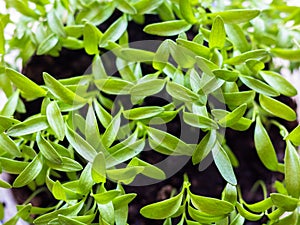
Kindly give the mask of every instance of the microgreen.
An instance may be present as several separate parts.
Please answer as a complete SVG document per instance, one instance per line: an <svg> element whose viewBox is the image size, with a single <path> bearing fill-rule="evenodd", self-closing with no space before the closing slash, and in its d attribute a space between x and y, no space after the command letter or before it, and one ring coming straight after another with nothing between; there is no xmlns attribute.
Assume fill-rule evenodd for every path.
<svg viewBox="0 0 300 225"><path fill-rule="evenodd" d="M283 75L276 63L277 57L289 61L288 69L292 71L299 66L299 8L287 6L285 1L274 1L262 11L255 9L263 1L236 1L226 6L221 1L167 0L127 0L105 1L73 0L53 1L49 0L31 1L12 0L6 1L6 8L16 10L21 16L17 23L11 14L0 14L0 87L8 98L0 112L0 172L14 175L14 180L10 182L0 179L0 187L7 189L29 187L34 198L41 190L47 190L53 198L53 204L49 207L37 207L30 204L31 199L17 206L17 214L4 224L16 224L20 218L32 224L89 224L124 225L129 223L130 205L138 194L125 192L128 185L144 186L165 180L184 167L190 158L196 169L209 161L215 165L225 185L221 197L211 197L194 193L194 180L184 175L182 188L171 190L171 194L161 201L145 203L138 213L145 218L164 221L163 224L192 224L240 225L248 221L268 220L268 224L299 224L300 168L299 156L296 146L300 145L300 126L290 130L285 123L294 121L298 118L293 108L282 102L281 97L294 97L298 91ZM274 181L274 190L267 190L262 181L263 199L250 204L243 199L243 186L239 187L240 179L247 176L239 173L239 162L226 139L225 128L236 132L253 131L252 140L258 157L257 164L261 164L271 172L281 173L282 179ZM86 73L63 79L45 71L41 74L42 84L35 83L6 59L17 49L16 60L20 60L25 68L34 55L59 57L64 48L71 50L80 50L93 60ZM41 99L40 111L34 115L22 115L28 108L27 102ZM131 43L139 33L132 32L132 26L138 26L140 34L161 40ZM284 145L277 145L271 133L273 126L277 127L282 138ZM163 161L156 163L144 157L146 151L165 157ZM16 28L8 38L4 32L11 24ZM0 221L4 212L0 203ZM240 149L243 155L243 145ZM174 163L176 168L170 168Z"/></svg>

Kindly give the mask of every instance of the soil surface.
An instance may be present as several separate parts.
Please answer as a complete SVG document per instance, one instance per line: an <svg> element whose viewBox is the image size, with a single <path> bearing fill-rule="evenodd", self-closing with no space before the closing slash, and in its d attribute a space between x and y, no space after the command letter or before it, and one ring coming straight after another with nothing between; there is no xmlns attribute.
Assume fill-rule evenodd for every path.
<svg viewBox="0 0 300 225"><path fill-rule="evenodd" d="M191 189L193 193L201 195L220 198L223 189L227 183L221 177L214 163L211 164L205 171L198 171L198 165L193 166L190 159L185 166L177 173L165 181L151 185L145 186L127 186L125 188L128 193L133 192L138 194L135 200L130 204L129 213L129 224L136 225L162 224L162 221L158 221L148 220L142 217L139 213L140 208L148 204L168 198L171 192L174 188L179 190L183 182L183 175L187 174L191 183ZM238 184L241 188L244 199L249 203L261 200L262 196L261 190L252 193L251 189L257 180L263 180L267 185L268 191L273 191L272 183L277 179L282 180L283 178L281 174L270 172L263 166L259 159L255 150L253 139L254 125L250 129L244 132L237 132L230 129L226 129L226 137L227 143L236 156L239 162L239 167L235 168ZM60 57L40 56L33 56L22 72L39 84L43 84L42 75L43 71L47 72L57 78L65 78L83 74L91 63L92 58L83 51L72 51L63 49L61 53ZM161 37L147 35L142 32L144 26L131 22L128 27L129 37L129 41L148 40L161 40ZM283 160L285 145L278 133L277 128L271 126L268 130L280 160ZM164 159L164 156L152 151L142 152L141 158L151 163L155 163ZM26 102L27 114L20 117L23 118L36 113L40 110L41 101L35 101L31 102ZM28 189L20 189L15 193L17 199L20 203L26 199L26 195L30 193ZM49 202L52 196L45 194L36 200L36 205L44 205L43 201ZM158 18L153 16L146 16L146 23L158 21ZM176 134L178 127L176 124L169 124L172 133ZM246 225L263 224L265 217L262 221L254 222L246 222ZM287 98L281 98L290 105L295 108L293 101ZM117 18L119 15L117 12L108 22L108 25ZM291 130L296 124L283 122ZM100 29L106 29L107 24L100 25ZM193 36L193 33L189 33L188 36Z"/></svg>

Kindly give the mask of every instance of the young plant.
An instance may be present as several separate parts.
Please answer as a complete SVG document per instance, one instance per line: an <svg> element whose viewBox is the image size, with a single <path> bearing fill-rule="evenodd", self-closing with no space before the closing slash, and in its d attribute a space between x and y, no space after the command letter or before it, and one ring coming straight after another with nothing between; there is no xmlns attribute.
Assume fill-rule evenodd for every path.
<svg viewBox="0 0 300 225"><path fill-rule="evenodd" d="M194 165L213 161L226 184L221 199L197 195L190 190L191 184L186 176L180 192L163 201L144 206L139 212L143 217L158 220L164 220L164 224L174 224L174 218L179 218L178 224L243 224L247 221L260 221L266 214L269 224L299 224L300 164L298 151L300 131L299 126L289 132L282 121L295 121L297 117L293 109L279 100L279 96L294 97L298 92L281 74L274 61L277 57L289 60L291 70L300 64L298 7L288 7L284 1L274 1L264 10L255 9L257 1L247 1L249 7L245 8L243 2L237 1L226 7L218 1L154 0L124 1L50 0L32 1L6 0L7 8L16 10L22 17L17 24L9 14L0 15L1 86L8 99L0 113L0 171L17 176L12 183L0 179L0 186L7 189L29 187L33 197L46 189L55 198L55 203L46 208L33 206L30 199L17 207L18 213L4 224L16 224L19 218L34 224L128 224L129 204L136 198L136 193L125 193L126 186L160 182L171 176L169 162L176 161L175 174L191 158ZM251 205L244 201L234 169L238 169L238 161L224 137L224 128L242 132L254 127L253 141L260 161L268 170L283 174L284 180L274 182L276 192L268 194L263 183L264 199ZM58 57L63 48L74 50L82 49L94 59L88 73L64 79L56 79L56 74L42 73L43 85L38 85L7 62L5 57L14 49L18 50L17 58L22 60L23 67L34 54ZM284 161L280 162L269 134L270 125L278 127L282 138L286 143ZM154 35L162 41L152 41L141 40L143 44L131 43L132 34L128 31L131 24L142 24L144 34ZM42 100L39 113L20 121L19 114L26 112L26 103L37 99ZM166 157L164 161L155 164L141 156L146 149ZM15 25L14 33L11 38L4 37L3 33L10 23ZM149 14L154 14L161 21L144 25ZM181 125L179 132L169 132L168 127L172 122ZM148 100L156 97L163 99L152 104ZM114 16L118 17L113 23L108 19ZM284 31L278 24L284 24Z"/></svg>

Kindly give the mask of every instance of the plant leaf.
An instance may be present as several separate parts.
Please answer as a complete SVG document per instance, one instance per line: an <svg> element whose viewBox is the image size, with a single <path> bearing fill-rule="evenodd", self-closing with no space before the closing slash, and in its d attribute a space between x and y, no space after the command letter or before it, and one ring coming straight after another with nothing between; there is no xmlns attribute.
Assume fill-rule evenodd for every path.
<svg viewBox="0 0 300 225"><path fill-rule="evenodd" d="M271 48L271 53L278 57L289 60L290 61L300 61L300 51L299 49L293 50L295 49L285 49L277 48L273 48L272 50Z"/></svg>
<svg viewBox="0 0 300 225"><path fill-rule="evenodd" d="M141 215L142 215L147 218L152 219L164 219L170 217L177 212L181 204L183 196L183 192L182 192L177 195L168 199L164 200L160 202L153 203L149 205L143 207L140 211Z"/></svg>
<svg viewBox="0 0 300 225"><path fill-rule="evenodd" d="M157 115L161 114L164 110L164 108L163 107L153 106L147 106L143 107L140 107L127 110L123 111L123 114L126 119L133 120L140 120L148 118L154 117Z"/></svg>
<svg viewBox="0 0 300 225"><path fill-rule="evenodd" d="M199 115L192 113L187 112L183 112L183 118L186 123L192 126L197 127L203 129L218 129L218 126L216 122L212 119L208 117Z"/></svg>
<svg viewBox="0 0 300 225"><path fill-rule="evenodd" d="M0 147L1 151L3 150L11 155L15 157L21 157L21 152L19 148L13 140L5 133L0 133Z"/></svg>
<svg viewBox="0 0 300 225"><path fill-rule="evenodd" d="M99 183L104 183L106 180L106 163L104 154L101 152L99 152L96 156L92 164L92 170L91 174L94 181L94 182Z"/></svg>
<svg viewBox="0 0 300 225"><path fill-rule="evenodd" d="M230 203L226 201L213 198L196 195L189 192L189 196L191 197L192 204L199 210L202 212L212 215L217 216L226 215L230 213L234 210L234 206Z"/></svg>
<svg viewBox="0 0 300 225"><path fill-rule="evenodd" d="M41 42L37 49L37 50L36 54L39 55L43 55L49 52L57 45L59 41L59 37L54 33L51 34L45 39Z"/></svg>
<svg viewBox="0 0 300 225"><path fill-rule="evenodd" d="M101 139L101 141L104 147L108 148L112 145L116 138L119 130L120 129L121 119L121 109L120 112L114 117L109 125L105 131Z"/></svg>
<svg viewBox="0 0 300 225"><path fill-rule="evenodd" d="M99 46L101 47L105 47L107 45L108 41L114 42L118 40L123 34L126 31L127 27L127 19L125 14L117 20L112 24L109 27L105 32L102 37L101 37Z"/></svg>
<svg viewBox="0 0 300 225"><path fill-rule="evenodd" d="M18 176L15 180L12 186L16 188L24 186L28 184L36 178L39 174L43 167L42 158L41 154L38 154L26 167Z"/></svg>
<svg viewBox="0 0 300 225"><path fill-rule="evenodd" d="M90 55L99 54L98 45L101 35L99 34L100 32L94 25L90 23L86 23L84 27L83 36L83 43L86 53Z"/></svg>
<svg viewBox="0 0 300 225"><path fill-rule="evenodd" d="M46 140L41 136L40 132L39 132L36 137L37 144L41 153L44 157L50 161L52 161L58 164L61 164L62 162L61 156L58 153L52 145Z"/></svg>
<svg viewBox="0 0 300 225"><path fill-rule="evenodd" d="M277 193L271 193L270 196L273 203L275 205L280 208L282 208L287 211L294 211L298 204L299 200L295 198L293 198L289 196Z"/></svg>
<svg viewBox="0 0 300 225"><path fill-rule="evenodd" d="M225 64L238 65L243 63L250 59L259 59L264 57L268 55L268 52L264 49L256 49L258 50L254 50L246 52L228 59L224 61Z"/></svg>
<svg viewBox="0 0 300 225"><path fill-rule="evenodd" d="M68 126L66 128L66 136L69 142L79 155L80 155L85 159L90 162L93 162L94 159L97 154L96 150L87 142L78 134L74 131Z"/></svg>
<svg viewBox="0 0 300 225"><path fill-rule="evenodd" d="M116 0L117 4L117 6L116 7L121 11L128 14L137 14L137 10L133 7L133 5L125 0Z"/></svg>
<svg viewBox="0 0 300 225"><path fill-rule="evenodd" d="M150 4L148 0L142 0L135 2L133 5L137 12L137 14L143 15L144 14L150 13L152 11L156 9L161 5L163 1L161 0L151 0L151 2Z"/></svg>
<svg viewBox="0 0 300 225"><path fill-rule="evenodd" d="M184 102L192 102L198 100L199 100L199 98L198 94L195 93L189 89L181 85L174 82L167 82L166 89L169 94L173 97Z"/></svg>
<svg viewBox="0 0 300 225"><path fill-rule="evenodd" d="M238 24L226 24L225 26L226 32L231 42L232 42L236 49L237 49L243 53L244 52L250 51L251 48L242 29L241 28Z"/></svg>
<svg viewBox="0 0 300 225"><path fill-rule="evenodd" d="M245 113L247 108L247 104L245 103L238 107L221 119L218 122L220 125L225 127L228 126L230 127L231 126L238 122L243 116Z"/></svg>
<svg viewBox="0 0 300 225"><path fill-rule="evenodd" d="M266 130L262 124L260 118L258 117L257 116L256 123L254 134L254 141L256 149L257 152L259 157L262 162L269 170L273 171L277 171L278 167L278 162L276 153L272 143L268 134Z"/></svg>
<svg viewBox="0 0 300 225"><path fill-rule="evenodd" d="M229 24L236 23L242 23L247 22L258 16L260 13L260 11L259 10L249 9L235 9L233 10L229 10L221 12L217 12L209 14L208 16L213 18L219 16L221 16L225 23Z"/></svg>
<svg viewBox="0 0 300 225"><path fill-rule="evenodd" d="M272 87L257 79L248 76L244 76L244 75L239 77L242 82L251 89L252 89L257 92L264 95L269 96L273 96L271 97L277 96L279 95L278 91L273 88Z"/></svg>
<svg viewBox="0 0 300 225"><path fill-rule="evenodd" d="M163 22L150 24L148 25L144 28L144 32L148 33L149 34L161 36L174 36L186 31L190 29L192 25L183 20L171 20L173 21L169 21Z"/></svg>
<svg viewBox="0 0 300 225"><path fill-rule="evenodd" d="M209 47L212 48L217 48L221 49L224 47L226 39L226 35L225 30L223 19L219 16L217 16L214 20L212 26L212 28L209 39Z"/></svg>
<svg viewBox="0 0 300 225"><path fill-rule="evenodd" d="M277 116L278 117L289 121L293 121L296 120L296 112L288 106L275 99L269 97L264 95L260 95L259 98L260 106L261 104L262 108L273 115Z"/></svg>
<svg viewBox="0 0 300 225"><path fill-rule="evenodd" d="M291 133L286 137L286 140L290 140L294 145L299 146L300 144L300 125L297 126L297 127L293 129Z"/></svg>
<svg viewBox="0 0 300 225"><path fill-rule="evenodd" d="M46 118L46 116L38 116L40 117L36 117L30 118L25 121L21 123L19 123L13 126L8 129L7 134L10 136L17 137L35 133L39 131L47 129L49 125L48 124Z"/></svg>
<svg viewBox="0 0 300 225"><path fill-rule="evenodd" d="M223 148L219 143L216 143L212 150L214 161L219 171L224 179L229 183L233 185L237 185L237 181L231 164L230 160L227 154Z"/></svg>
<svg viewBox="0 0 300 225"><path fill-rule="evenodd" d="M189 41L181 38L177 38L176 41L180 46L184 47L193 52L198 56L202 57L206 59L208 59L210 54L210 49L205 46L200 44L193 41Z"/></svg>
<svg viewBox="0 0 300 225"><path fill-rule="evenodd" d="M181 14L186 21L191 24L195 24L197 21L197 20L194 15L193 8L190 3L190 0L179 0L179 7Z"/></svg>
<svg viewBox="0 0 300 225"><path fill-rule="evenodd" d="M54 132L57 138L61 141L64 139L65 133L64 124L64 120L61 113L57 103L55 102L57 101L53 101L49 103L46 109L46 112L47 120L51 128Z"/></svg>
<svg viewBox="0 0 300 225"><path fill-rule="evenodd" d="M56 11L53 10L49 12L48 11L47 16L48 24L51 30L58 35L62 37L66 38L66 33L64 29L63 23L58 16L57 17Z"/></svg>
<svg viewBox="0 0 300 225"><path fill-rule="evenodd" d="M289 194L293 197L298 199L300 195L300 172L299 174L300 168L300 161L299 156L296 149L295 148L288 140L286 143L285 159L284 157L285 167L285 178L286 188Z"/></svg>
<svg viewBox="0 0 300 225"><path fill-rule="evenodd" d="M43 76L44 80L46 85L50 91L55 97L64 102L70 105L78 104L82 104L86 103L87 100L83 98L67 88L57 80L49 74L45 72L44 71Z"/></svg>
<svg viewBox="0 0 300 225"><path fill-rule="evenodd" d="M263 78L270 86L274 88L279 92L284 95L289 96L289 97L297 95L297 91L295 87L289 82L281 75L275 72L271 71L261 71L260 74Z"/></svg>
<svg viewBox="0 0 300 225"><path fill-rule="evenodd" d="M118 95L124 95L129 94L131 89L134 85L130 82L125 80L114 78L111 78L107 79L103 79L95 80L95 84L99 90L109 94Z"/></svg>
<svg viewBox="0 0 300 225"><path fill-rule="evenodd" d="M7 77L11 80L22 93L27 99L33 99L41 97L43 97L46 95L46 91L41 87L22 74L12 69L8 68L6 68L5 72Z"/></svg>

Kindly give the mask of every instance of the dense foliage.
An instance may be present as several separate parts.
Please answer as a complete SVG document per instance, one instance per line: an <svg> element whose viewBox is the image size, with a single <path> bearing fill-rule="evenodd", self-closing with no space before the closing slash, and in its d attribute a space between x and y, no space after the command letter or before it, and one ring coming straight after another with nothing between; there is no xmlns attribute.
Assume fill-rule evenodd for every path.
<svg viewBox="0 0 300 225"><path fill-rule="evenodd" d="M300 162L296 147L300 145L300 126L290 132L282 125L282 121L293 121L297 119L294 110L276 98L281 95L291 97L297 94L296 89L280 73L280 69L274 63L275 58L288 59L290 71L299 66L300 56L299 7L288 6L284 1L274 0L269 6L260 1L232 1L227 6L223 1L171 0L118 0L114 1L80 0L6 0L7 8L16 10L21 16L18 23L14 22L13 14L0 15L0 52L1 56L0 85L9 99L0 113L0 171L17 175L12 185L1 179L0 186L6 188L17 188L27 186L36 194L46 186L57 201L56 205L46 208L36 207L27 202L18 206L18 213L7 224L15 224L20 218L34 224L127 224L128 205L135 197L136 193L125 193L122 185L130 185L137 176L144 176L157 183L167 177L163 167L146 162L139 157L142 151L150 146L151 150L175 158L183 155L190 157L195 166L210 156L227 184L220 199L196 195L189 190L190 184L186 176L181 190L175 191L170 198L144 207L140 212L146 218L164 220L164 224L172 224L172 218L181 217L179 224L244 224L245 220L258 221L266 214L269 224L299 224ZM262 201L249 205L243 200L233 168L239 164L223 137L225 128L241 131L247 130L251 125L255 126L253 138L258 156L266 169L284 174L284 180L274 182L275 193L266 193ZM17 59L25 65L33 54L59 56L62 48L85 50L86 54L94 57L91 68L86 74L61 80L48 73L43 73L44 85L38 85L19 72L5 60L7 55L17 49ZM128 23L133 22L143 25L147 14L157 15L161 22L145 25L143 32L161 37L162 42L144 42L147 47L132 47L127 30ZM271 124L277 126L286 145L284 161L280 163L268 133ZM177 119L188 128L181 132L190 132L198 135L196 140L185 140L168 132L164 125ZM29 101L43 98L40 113L20 121L17 115L26 111L23 101ZM159 105L144 105L144 100L150 96L160 96L162 92L169 101ZM99 28L118 10L122 15L104 30ZM102 56L110 53L110 62L116 69L115 73L109 72ZM4 38L4 30L12 23L16 26L12 37ZM117 184L115 189L108 189L107 181L113 181ZM145 67L149 68L150 73L145 72ZM122 100L123 95L128 101Z"/></svg>

